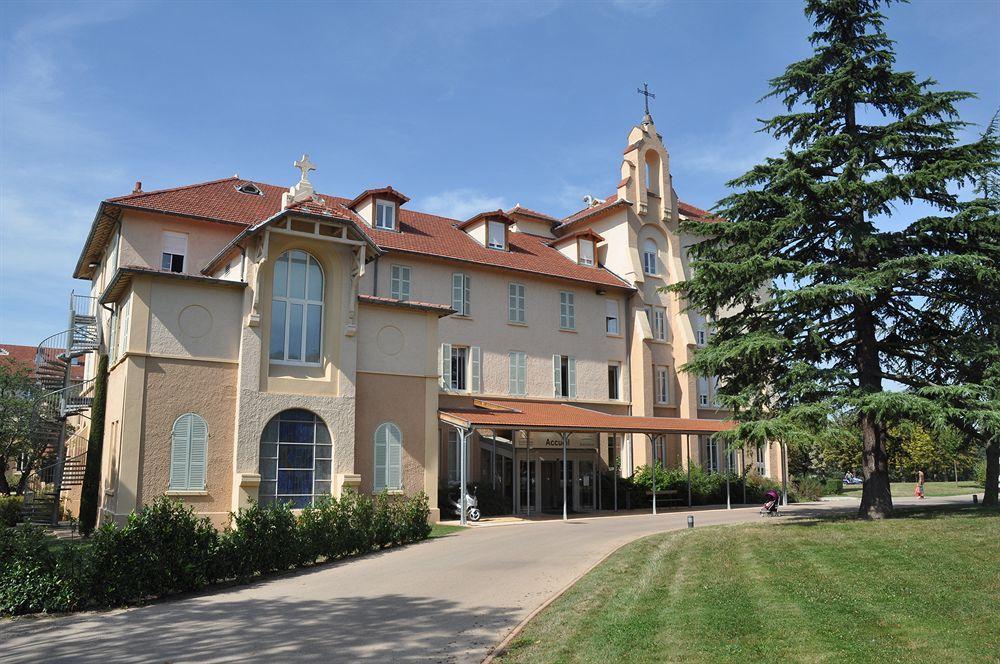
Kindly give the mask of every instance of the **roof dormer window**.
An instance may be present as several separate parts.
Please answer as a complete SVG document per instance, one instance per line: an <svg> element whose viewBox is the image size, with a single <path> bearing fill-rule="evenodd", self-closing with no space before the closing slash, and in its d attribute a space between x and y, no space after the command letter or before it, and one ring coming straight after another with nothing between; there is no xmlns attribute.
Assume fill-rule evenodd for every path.
<svg viewBox="0 0 1000 664"><path fill-rule="evenodd" d="M396 230L396 207L392 202L378 200L376 204L375 228L385 230Z"/></svg>
<svg viewBox="0 0 1000 664"><path fill-rule="evenodd" d="M488 221L488 247L493 249L502 250L506 250L507 246L506 235L506 224L500 221Z"/></svg>
<svg viewBox="0 0 1000 664"><path fill-rule="evenodd" d="M590 266L594 266L594 243L592 239L588 238L580 238L579 241L578 253L579 259L578 261L580 265Z"/></svg>
<svg viewBox="0 0 1000 664"><path fill-rule="evenodd" d="M236 187L237 191L240 193L251 195L262 196L264 195L262 191L252 182L246 182Z"/></svg>

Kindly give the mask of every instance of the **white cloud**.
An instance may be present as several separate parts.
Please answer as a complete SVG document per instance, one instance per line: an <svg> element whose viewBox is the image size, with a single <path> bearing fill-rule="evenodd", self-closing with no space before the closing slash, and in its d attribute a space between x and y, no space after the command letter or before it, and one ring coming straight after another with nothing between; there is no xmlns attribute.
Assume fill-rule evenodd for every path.
<svg viewBox="0 0 1000 664"><path fill-rule="evenodd" d="M460 188L445 191L423 198L411 205L412 209L459 220L467 219L481 212L507 208L511 205L503 196L490 196L471 188Z"/></svg>

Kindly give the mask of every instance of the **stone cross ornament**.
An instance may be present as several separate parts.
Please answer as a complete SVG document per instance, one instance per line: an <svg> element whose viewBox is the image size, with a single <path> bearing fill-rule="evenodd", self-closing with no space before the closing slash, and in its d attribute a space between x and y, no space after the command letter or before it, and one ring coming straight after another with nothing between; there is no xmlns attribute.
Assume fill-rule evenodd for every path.
<svg viewBox="0 0 1000 664"><path fill-rule="evenodd" d="M301 158L293 163L293 166L301 171L301 175L300 182L308 182L308 175L309 171L316 170L316 166L309 158L308 154L303 154Z"/></svg>

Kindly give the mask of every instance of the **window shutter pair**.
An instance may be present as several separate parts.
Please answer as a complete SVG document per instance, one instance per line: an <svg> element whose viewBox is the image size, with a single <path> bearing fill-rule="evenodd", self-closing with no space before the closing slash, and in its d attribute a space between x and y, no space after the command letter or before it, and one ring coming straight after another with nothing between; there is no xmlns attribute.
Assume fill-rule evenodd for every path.
<svg viewBox="0 0 1000 664"><path fill-rule="evenodd" d="M526 353L515 351L509 354L509 394L514 395L522 395L526 394Z"/></svg>
<svg viewBox="0 0 1000 664"><path fill-rule="evenodd" d="M482 391L481 382L481 347L469 347L469 391L478 393ZM439 354L440 360L440 386L444 389L451 389L452 365L452 345L446 343L441 345Z"/></svg>
<svg viewBox="0 0 1000 664"><path fill-rule="evenodd" d="M176 420L172 430L169 490L204 490L207 464L207 422L195 413L186 413Z"/></svg>
<svg viewBox="0 0 1000 664"><path fill-rule="evenodd" d="M563 396L564 390L561 367L562 363L562 356L558 355L553 355L553 381L554 395L558 397ZM576 368L575 357L567 357L567 380L568 384L565 390L568 398L576 398L577 394L576 385Z"/></svg>

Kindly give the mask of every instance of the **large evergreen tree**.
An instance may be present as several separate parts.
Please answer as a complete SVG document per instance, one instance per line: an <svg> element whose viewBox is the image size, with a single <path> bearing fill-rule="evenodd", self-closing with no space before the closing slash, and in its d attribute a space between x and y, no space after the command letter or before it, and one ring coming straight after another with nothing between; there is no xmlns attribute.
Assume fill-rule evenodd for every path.
<svg viewBox="0 0 1000 664"><path fill-rule="evenodd" d="M736 191L717 206L723 223L688 222L684 229L706 238L692 246L693 278L676 286L692 306L716 318L716 335L685 369L721 378L723 399L740 423L733 435L745 441L790 440L835 414L856 419L863 439L864 488L859 515L878 518L892 514L885 440L887 427L904 418L939 425L955 414L952 400L942 398L942 387L914 377L912 350L929 329L942 336L961 333L963 322L938 304L943 299L973 297L997 265L997 253L948 239L963 231L919 218L908 223L899 219L915 201L934 207L941 220L961 224L957 191L992 159L993 148L988 138L962 145L956 134L964 128L955 106L971 93L936 91L934 81L918 79L914 73L895 71L893 43L884 32L883 0L806 0L806 13L814 23L812 57L792 64L772 82L770 96L781 100L787 112L763 122L763 130L787 144L783 152L729 183ZM952 396L963 389L951 384L945 391ZM966 279L966 290L955 288Z"/></svg>

